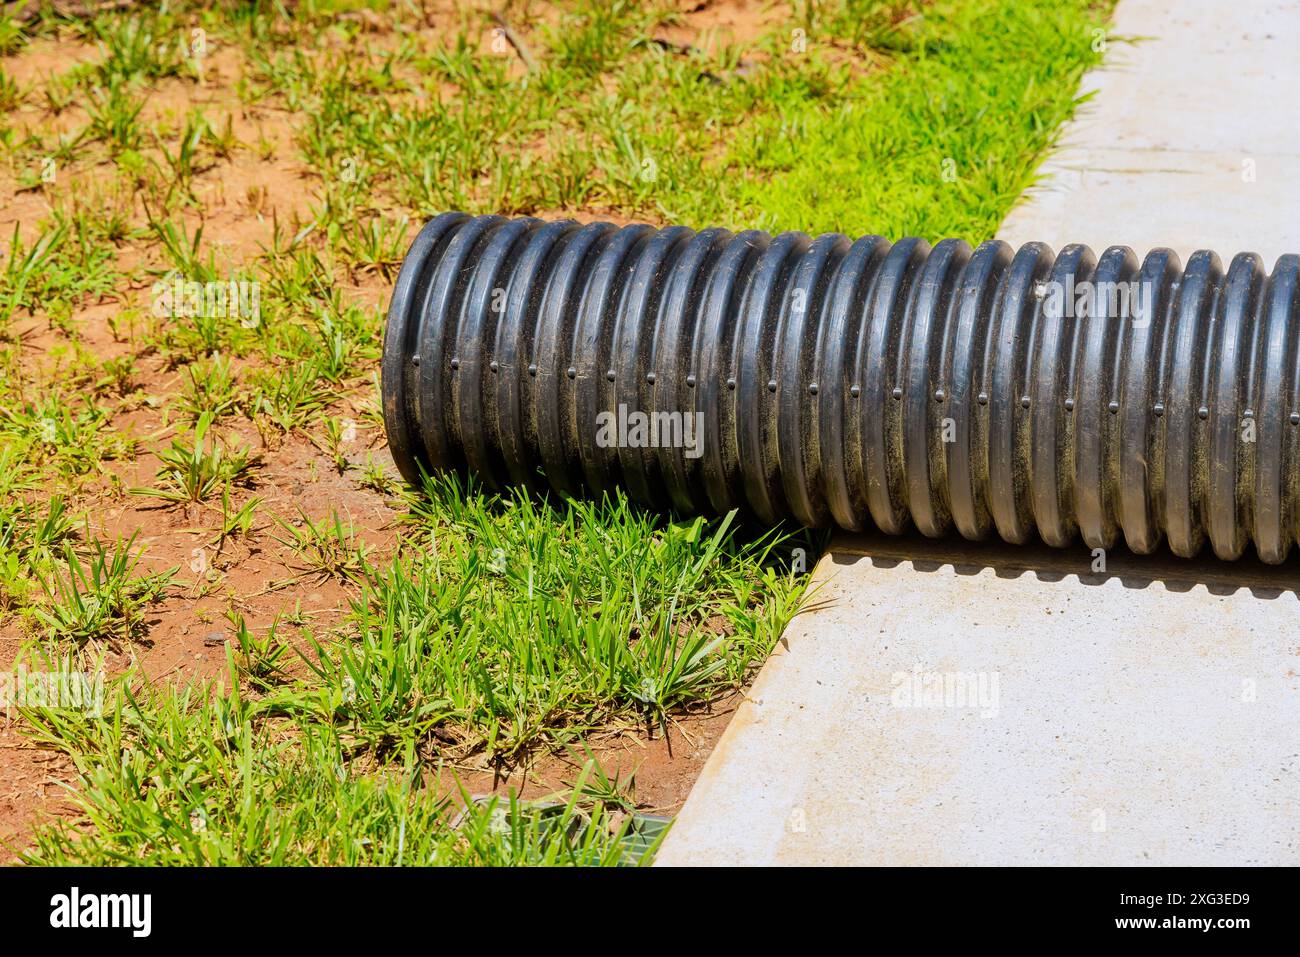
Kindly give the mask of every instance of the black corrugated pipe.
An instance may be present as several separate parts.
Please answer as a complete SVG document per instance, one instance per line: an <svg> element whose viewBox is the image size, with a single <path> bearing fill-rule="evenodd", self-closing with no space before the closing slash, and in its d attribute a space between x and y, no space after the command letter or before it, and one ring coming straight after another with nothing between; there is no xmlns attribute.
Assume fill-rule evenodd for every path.
<svg viewBox="0 0 1300 957"><path fill-rule="evenodd" d="M1194 556L1208 537L1218 557L1237 558L1252 539L1264 562L1281 562L1300 531L1300 324L1296 323L1300 257L1287 254L1267 275L1258 256L1241 253L1225 271L1214 252L1197 251L1184 269L1172 251L1154 250L1140 263L1129 248L1112 246L1098 259L1084 246L980 244L844 237L557 222L447 213L427 223L404 260L390 306L382 369L384 412L390 447L404 478L417 482L420 468L471 470L492 485L537 485L539 471L555 490L575 494L621 486L641 504L690 512L745 508L767 523L789 516L807 525L923 532L1024 542L1037 534L1050 544L1110 547L1122 536L1132 550L1151 553L1166 537L1174 554Z"/></svg>

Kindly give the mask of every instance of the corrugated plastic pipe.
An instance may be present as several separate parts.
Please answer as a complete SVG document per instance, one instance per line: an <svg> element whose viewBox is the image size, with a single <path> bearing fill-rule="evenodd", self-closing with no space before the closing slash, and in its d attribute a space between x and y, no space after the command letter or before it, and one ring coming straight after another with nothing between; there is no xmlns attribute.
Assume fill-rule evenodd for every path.
<svg viewBox="0 0 1300 957"><path fill-rule="evenodd" d="M558 222L447 213L426 224L403 262L390 307L381 371L385 420L391 450L404 477L417 482L420 469L473 471L493 486L543 484L574 495L621 486L641 504L687 512L745 509L766 522L789 517L807 525L945 534L1066 545L1078 537L1094 548L1125 541L1136 552L1152 552L1166 539L1175 554L1192 557L1208 539L1218 557L1238 558L1252 541L1263 561L1281 562L1300 533L1300 325L1297 314L1300 257L1284 255L1269 274L1255 254L1237 255L1226 270L1214 252L1196 251L1184 268L1169 250L1154 250L1141 262L1125 247L1110 247L1098 258L1084 246L980 244L818 236Z"/></svg>

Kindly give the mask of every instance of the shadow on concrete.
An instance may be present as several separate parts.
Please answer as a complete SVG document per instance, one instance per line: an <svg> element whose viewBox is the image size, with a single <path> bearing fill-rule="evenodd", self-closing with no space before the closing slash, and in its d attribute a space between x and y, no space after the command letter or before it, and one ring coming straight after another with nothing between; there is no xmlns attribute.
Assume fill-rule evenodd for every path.
<svg viewBox="0 0 1300 957"><path fill-rule="evenodd" d="M1019 546L996 540L975 543L958 537L932 540L914 531L898 537L877 533L838 533L829 545L829 558L834 565L850 565L865 558L883 568L909 563L919 572L934 572L949 566L959 575L974 576L989 569L1000 578L1015 579L1029 573L1047 584L1073 577L1084 585L1101 585L1116 578L1127 588L1143 589L1159 581L1169 592L1189 592L1201 584L1210 594L1227 596L1247 587L1255 598L1274 599L1286 594L1300 595L1300 556L1293 556L1280 565L1267 565L1252 554L1237 561L1222 561L1209 554L1192 559L1177 558L1164 546L1152 555L1137 555L1121 545L1105 550L1105 570L1096 570L1093 551L1082 543L1066 548L1053 548L1039 541Z"/></svg>

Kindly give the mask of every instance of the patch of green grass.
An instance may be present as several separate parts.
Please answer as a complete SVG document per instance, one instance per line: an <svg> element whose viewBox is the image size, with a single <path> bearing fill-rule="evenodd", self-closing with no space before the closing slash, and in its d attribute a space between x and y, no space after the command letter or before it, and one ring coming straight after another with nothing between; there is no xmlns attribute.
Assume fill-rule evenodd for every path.
<svg viewBox="0 0 1300 957"><path fill-rule="evenodd" d="M57 116L61 114L77 100L78 82L74 73L51 74L42 90L46 107L53 115Z"/></svg>
<svg viewBox="0 0 1300 957"><path fill-rule="evenodd" d="M316 642L310 664L321 686L303 705L321 718L348 724L353 734L375 747L424 742L436 728L443 743L455 739L462 751L512 757L540 743L553 744L620 718L665 731L669 713L680 707L705 702L727 687L734 687L768 651L797 609L803 586L783 568L792 544L776 532L751 540L737 535L729 518L668 523L632 508L624 499L568 503L558 510L513 494L499 501L469 491L453 480L430 480L414 509L406 554L377 569L367 567L361 595L353 602L354 635L342 644Z"/></svg>
<svg viewBox="0 0 1300 957"><path fill-rule="evenodd" d="M120 82L138 82L194 73L185 56L191 36L188 27L165 11L147 11L143 16L103 17L93 22L92 29L103 57L96 68L96 78L105 85Z"/></svg>
<svg viewBox="0 0 1300 957"><path fill-rule="evenodd" d="M25 92L13 78L4 69L0 67L0 111L7 112L13 110L22 102Z"/></svg>
<svg viewBox="0 0 1300 957"><path fill-rule="evenodd" d="M232 611L227 615L234 629L234 662L238 672L256 688L266 690L273 688L277 682L287 676L285 669L291 658L291 645L281 637L278 631L278 620L260 635L248 627L243 615Z"/></svg>
<svg viewBox="0 0 1300 957"><path fill-rule="evenodd" d="M620 717L661 726L671 709L704 701L739 680L770 648L799 603L801 582L780 567L778 536L746 542L727 521L666 523L617 501L550 508L521 495L492 501L449 480L431 482L410 519L419 550L368 573L344 641L327 643L309 636L306 673L295 677L289 643L272 630L257 636L237 616L225 687L171 690L120 678L113 687L114 710L107 720L54 709L26 713L43 745L69 753L78 768L79 825L55 822L41 829L24 859L31 863L213 863L626 864L629 821L613 824L608 812L630 804L619 784L590 767L554 810L515 803L460 806L428 779L444 759L479 751L504 756L538 744L563 742Z"/></svg>
<svg viewBox="0 0 1300 957"><path fill-rule="evenodd" d="M8 246L8 254L4 270L0 275L0 333L4 332L6 326L15 313L24 308L33 310L41 295L41 289L46 277L53 268L55 252L64 239L64 232L58 228L43 233L36 241L24 244L19 232L19 224L16 223Z"/></svg>
<svg viewBox="0 0 1300 957"><path fill-rule="evenodd" d="M53 573L61 548L74 537L73 522L63 498L56 496L48 500L43 507L17 498L15 482L0 483L0 537L0 619L9 614L29 607L42 582L48 580ZM7 455L0 452L0 470L9 464Z"/></svg>
<svg viewBox="0 0 1300 957"><path fill-rule="evenodd" d="M651 40L668 11L611 0L578 2L555 29L537 31L538 67L522 78L510 70L513 55L479 56L473 30L434 52L408 44L373 57L281 51L253 52L257 75L309 116L300 143L325 188L319 220L342 224L341 236L355 236L359 197L381 197L423 215L454 208L477 212L528 212L597 205L692 225L758 226L770 229L986 238L1024 187L1057 128L1074 110L1079 78L1099 57L1092 44L1109 6L1089 1L943 0L922 5L904 0L856 0L807 6L802 16L778 25L752 49L671 50ZM363 229L362 240L341 243L344 256L362 265L376 258ZM376 95L389 98L384 112L369 108Z"/></svg>
<svg viewBox="0 0 1300 957"><path fill-rule="evenodd" d="M350 426L336 416L325 416L322 423L323 436L309 435L310 439L319 449L330 457L338 474L345 474L350 464L344 452L344 447L349 430L355 433L355 426Z"/></svg>
<svg viewBox="0 0 1300 957"><path fill-rule="evenodd" d="M315 362L303 362L281 369L255 370L249 377L253 395L252 412L264 416L285 433L304 426L319 412L327 407L334 395L320 384L319 368Z"/></svg>
<svg viewBox="0 0 1300 957"><path fill-rule="evenodd" d="M106 88L96 87L90 91L87 107L89 119L88 135L93 139L105 143L114 157L121 152L136 149L141 143L144 136L138 120L145 104L144 97L133 93L122 83L114 81Z"/></svg>
<svg viewBox="0 0 1300 957"><path fill-rule="evenodd" d="M214 436L209 446L208 436L213 420L212 411L205 411L200 416L189 441L173 440L170 448L159 452L160 466L156 474L161 486L154 488L134 488L132 494L159 498L166 502L180 505L203 502L219 491L227 490L233 482L248 481L249 473L259 465L259 458L248 448L229 448Z"/></svg>
<svg viewBox="0 0 1300 957"><path fill-rule="evenodd" d="M347 230L340 229L337 242L345 257L351 262L358 273L374 272L387 280L393 278L406 250L409 220L404 217L394 220L381 217L374 217L363 223L354 223Z"/></svg>
<svg viewBox="0 0 1300 957"><path fill-rule="evenodd" d="M179 411L196 421L207 415L213 421L236 410L241 401L235 374L228 358L219 352L213 352L209 357L187 365L184 370L185 377L176 405Z"/></svg>
<svg viewBox="0 0 1300 957"><path fill-rule="evenodd" d="M315 522L301 509L295 522L276 519L286 535L275 537L279 543L289 549L303 576L313 576L321 580L334 579L343 582L363 581L367 569L366 558L371 549L358 539L354 524L333 512L326 518Z"/></svg>
<svg viewBox="0 0 1300 957"><path fill-rule="evenodd" d="M169 202L178 190L191 203L197 202L192 191L193 177L212 168L213 163L203 161L201 147L211 135L210 126L202 114L196 111L187 116L174 152L159 138L158 145L169 172L169 190L163 202Z"/></svg>
<svg viewBox="0 0 1300 957"><path fill-rule="evenodd" d="M97 225L83 209L69 214L58 211L34 241L24 242L16 224L8 243L0 278L0 337L4 336L12 319L23 310L33 315L43 313L53 320L66 320L74 308L89 298L101 296L113 290L120 277L114 266L115 255L101 231L102 223Z"/></svg>
<svg viewBox="0 0 1300 957"><path fill-rule="evenodd" d="M252 497L239 507L235 507L232 502L229 488L222 489L221 521L213 541L219 552L228 540L235 539L248 540L252 534L257 511L263 500L257 497Z"/></svg>
<svg viewBox="0 0 1300 957"><path fill-rule="evenodd" d="M729 202L758 214L749 220L768 229L801 229L808 232L841 231L853 236L875 231L886 236L960 237L976 243L992 236L1011 205L1032 180L1038 162L1078 103L1076 94L1083 72L1101 59L1092 44L1109 7L1083 2L948 1L925 6L922 13L892 29L907 41L894 66L852 84L812 106L791 94L801 81L792 71L770 76L768 98L777 105L735 141L726 163L747 172L736 180ZM857 30L851 19L839 29Z"/></svg>
<svg viewBox="0 0 1300 957"><path fill-rule="evenodd" d="M81 781L71 800L82 816L80 824L58 819L40 830L21 860L36 865L458 865L590 865L626 863L631 818L616 820L605 802L585 792L585 774L560 798L557 812L514 801L463 804L430 785L430 769L410 750L382 768L359 766L342 736L330 727L277 719L264 705L219 687L176 692L147 684L133 694L124 680L114 683L109 714L103 718L49 709L24 711L39 742L70 755ZM634 859L649 860L653 845Z"/></svg>
<svg viewBox="0 0 1300 957"><path fill-rule="evenodd" d="M0 392L0 450L8 450L20 472L34 478L38 473L45 488L53 487L56 479L75 479L90 476L102 470L106 462L128 458L134 453L135 441L111 428L109 408L88 395L77 396L57 387L48 387L25 399Z"/></svg>
<svg viewBox="0 0 1300 957"><path fill-rule="evenodd" d="M175 274L184 280L204 283L218 280L218 274L211 253L205 259L201 253L203 228L200 224L191 235L184 225L167 220L159 220L150 213L149 224Z"/></svg>
<svg viewBox="0 0 1300 957"><path fill-rule="evenodd" d="M0 56L10 56L16 54L26 45L28 38L21 23L6 8L0 15Z"/></svg>
<svg viewBox="0 0 1300 957"><path fill-rule="evenodd" d="M68 753L78 767L79 824L55 821L40 829L24 859L31 863L205 863L626 864L629 821L613 824L608 812L629 802L615 784L594 769L559 800L561 812L516 803L472 805L466 813L428 778L444 760L481 750L502 756L539 744L580 738L585 729L620 719L661 725L670 709L705 700L739 680L769 649L798 605L802 583L780 567L779 538L740 539L727 521L670 523L634 510L624 500L550 508L518 495L495 502L448 481L431 482L411 519L416 551L368 574L342 642L309 641L306 672L295 676L288 644L272 630L256 636L236 617L227 683L222 689L156 687L124 675L110 688L111 715L105 720L53 709L25 713L43 745Z"/></svg>
<svg viewBox="0 0 1300 957"><path fill-rule="evenodd" d="M107 641L134 638L142 632L144 608L160 597L169 585L174 572L139 575L136 571L141 555L134 548L134 538L108 546L98 541L91 542L89 553L83 557L69 544L63 548L63 568L52 573L42 584L44 600L32 606L30 615L51 641L84 645L92 640Z"/></svg>

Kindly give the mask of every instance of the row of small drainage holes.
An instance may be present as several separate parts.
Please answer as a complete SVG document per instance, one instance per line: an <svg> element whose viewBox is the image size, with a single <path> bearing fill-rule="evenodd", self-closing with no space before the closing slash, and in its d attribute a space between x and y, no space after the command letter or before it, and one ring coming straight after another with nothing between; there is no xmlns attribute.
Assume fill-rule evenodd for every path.
<svg viewBox="0 0 1300 957"><path fill-rule="evenodd" d="M1157 402L1151 411L1158 417L1164 415L1165 403ZM1120 406L1118 401L1112 400L1108 403L1108 411L1112 414L1118 414ZM1203 420L1209 419L1209 407L1201 406L1198 410L1198 417ZM1290 425L1300 425L1300 412L1292 412L1289 417ZM976 399L980 405L987 405L989 397L987 393L981 392ZM894 400L901 400L904 391L896 386L891 393ZM934 400L941 403L946 397L944 390L940 389L934 393ZM1068 411L1073 410L1075 403L1073 397L1064 400L1064 408ZM856 399L861 395L861 388L855 385L850 388L850 395ZM767 387L769 392L777 392L777 380L768 380ZM1021 396L1021 407L1028 409L1031 404L1030 396ZM567 378L576 379L577 368L570 366L567 370ZM460 362L457 357L450 360L450 368L454 371L459 369ZM817 395L819 390L817 383L812 383L807 387L810 394ZM686 379L686 385L693 388L696 384L696 377L690 374ZM726 384L729 390L736 389L736 378L728 378ZM610 370L606 374L607 381L614 382L617 375L614 370ZM538 367L533 364L528 367L529 376L537 376ZM656 381L656 373L648 372L645 380L652 384ZM496 373L500 367L494 359L489 365L490 372ZM1253 410L1243 410L1243 418L1253 418ZM413 355L411 360L414 365L420 365L420 355Z"/></svg>

